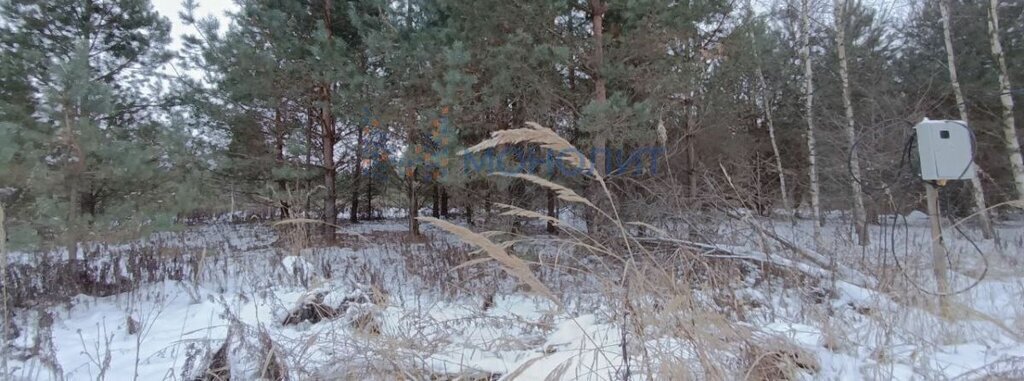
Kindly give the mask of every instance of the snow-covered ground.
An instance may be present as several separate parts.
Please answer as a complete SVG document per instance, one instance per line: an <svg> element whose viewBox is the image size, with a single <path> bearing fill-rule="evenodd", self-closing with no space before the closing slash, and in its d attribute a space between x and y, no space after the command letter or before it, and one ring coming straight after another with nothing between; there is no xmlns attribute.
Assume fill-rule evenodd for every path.
<svg viewBox="0 0 1024 381"><path fill-rule="evenodd" d="M694 326L650 325L641 339L632 325L623 333L623 314L599 273L580 275L560 269L591 262L556 240L516 245L518 255L546 264L535 269L540 279L559 295L565 309L527 290L493 263L456 267L477 255L448 234L426 226L427 240L408 240L403 220L345 226L336 247L304 248L278 229L262 224L206 225L121 245L104 246L100 252L117 253L148 245L178 248L174 253L192 258L192 274L140 285L131 291L102 297L78 295L69 302L47 302L14 311L17 334L8 344L6 370L14 380L181 380L204 379L221 348L232 379L457 379L550 380L645 378L644 374L658 374L663 379L698 378L774 378L762 365L784 352L796 378L832 380L891 379L980 379L992 375L1024 377L1024 225L1010 221L1000 225L999 242L982 240L972 228L963 227L970 240L954 230L947 232L954 290L969 288L982 273L986 274L978 284L952 297L954 318L946 321L935 313L927 220L915 215L898 222L895 241L890 226L873 226L871 246L857 247L840 215L831 217L817 244L808 221L759 220L758 224L815 255L835 254L840 265L864 278L796 276L755 267L716 289L696 280L683 300L692 309L668 307L675 298L656 305L664 310L632 312L646 321L694 319ZM768 251L780 261L813 268L742 222L722 223L716 228L716 244L761 255ZM333 309L321 318L284 325L310 300ZM14 253L18 263L31 264L38 254ZM628 372L623 354L623 336L630 342ZM658 316L683 311L694 316ZM745 337L741 346L732 337ZM685 367L671 362L693 362Z"/></svg>

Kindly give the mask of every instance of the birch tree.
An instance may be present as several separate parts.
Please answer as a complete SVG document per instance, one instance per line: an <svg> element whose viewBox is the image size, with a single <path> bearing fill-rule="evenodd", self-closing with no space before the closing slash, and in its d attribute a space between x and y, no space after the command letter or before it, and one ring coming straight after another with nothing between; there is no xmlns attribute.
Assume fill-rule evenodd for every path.
<svg viewBox="0 0 1024 381"><path fill-rule="evenodd" d="M856 150L857 136L851 94L846 49L846 32L848 0L834 0L834 19L836 31L836 40L839 65L839 71L842 87L842 95L846 121L845 130L851 150L848 159L848 163L850 171L854 205L853 212L855 229L861 246L865 246L870 242L868 233L862 186L860 182L861 173L858 154Z"/></svg>
<svg viewBox="0 0 1024 381"><path fill-rule="evenodd" d="M810 0L801 0L801 31L802 37L801 56L804 66L804 80L805 114L807 125L807 132L806 137L808 153L810 192L815 241L819 241L821 234L820 188L817 167L817 161L814 118L813 112L814 102L813 71L810 55Z"/></svg>
<svg viewBox="0 0 1024 381"><path fill-rule="evenodd" d="M948 69L951 85L953 89L958 111L961 119L970 126L967 111L966 102L959 82L955 60L955 54L953 49L950 22L948 0L939 0L939 5L941 14ZM980 177L976 176L971 180L975 205L977 209L983 235L985 239L992 239L994 234L990 218L986 210L986 203L983 189Z"/></svg>
<svg viewBox="0 0 1024 381"><path fill-rule="evenodd" d="M1014 106L1011 91L1011 85L1008 73L1005 56L1000 39L998 8L999 0L990 0L988 14L988 25L990 42L993 58L997 63L1000 94L1000 99L1002 106L1003 131L1007 153L1009 157L1017 198L1024 199L1024 161L1015 129Z"/></svg>
<svg viewBox="0 0 1024 381"><path fill-rule="evenodd" d="M755 72L758 82L757 96L765 114L765 121L768 129L770 142L775 160L776 169L779 179L780 192L784 208L788 211L792 211L791 205L785 178L784 168L782 164L781 156L776 137L771 99L765 94L768 90L767 82L764 75L760 58L758 54L757 38L753 32L753 28L748 28L749 37L753 46L753 51L755 63ZM751 22L754 14L751 2L748 0L747 4L748 22Z"/></svg>

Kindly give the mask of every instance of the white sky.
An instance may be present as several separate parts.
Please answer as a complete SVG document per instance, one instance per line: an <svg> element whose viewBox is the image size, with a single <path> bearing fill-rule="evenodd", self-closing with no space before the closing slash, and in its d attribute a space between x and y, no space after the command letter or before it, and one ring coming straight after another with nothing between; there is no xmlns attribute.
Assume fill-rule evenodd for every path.
<svg viewBox="0 0 1024 381"><path fill-rule="evenodd" d="M171 22L171 34L173 39L167 48L173 51L179 51L182 47L181 36L185 34L197 34L193 26L185 26L178 15L184 9L183 0L151 0L154 9ZM227 12L238 10L238 5L232 0L196 0L198 6L194 14L197 20L213 16L219 19L222 32L227 26ZM183 75L198 79L202 78L202 73L191 69L183 69L176 58L162 67L161 71L171 76Z"/></svg>
<svg viewBox="0 0 1024 381"><path fill-rule="evenodd" d="M192 28L184 25L177 14L185 8L182 5L183 0L151 0L155 10L171 21L172 25L171 35L175 38L169 48L176 50L181 47L180 36L190 31L194 34L195 30L187 30ZM205 18L209 16L216 16L220 19L222 28L226 27L226 21L225 12L237 10L238 6L231 0L197 0L199 6L195 13L197 19Z"/></svg>

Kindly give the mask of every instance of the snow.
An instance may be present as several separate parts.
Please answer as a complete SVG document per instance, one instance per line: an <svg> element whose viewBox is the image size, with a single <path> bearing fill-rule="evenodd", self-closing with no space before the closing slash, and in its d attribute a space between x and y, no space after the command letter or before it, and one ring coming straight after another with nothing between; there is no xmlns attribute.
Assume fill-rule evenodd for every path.
<svg viewBox="0 0 1024 381"><path fill-rule="evenodd" d="M260 336L269 337L290 378L378 378L396 369L416 369L437 374L498 374L506 380L620 380L624 371L622 317L599 295L600 283L567 277L544 278L567 296L567 310L560 310L547 300L528 294L490 264L454 271L455 240L427 227L430 242L401 244L392 240L406 230L402 220L344 226L343 233L357 238L357 246L306 248L296 252L278 245L277 231L261 224L207 225L118 245L102 246L105 253L127 252L140 245L158 245L205 253L199 282L171 280L143 284L130 292L103 297L79 295L69 302L16 311L15 320L21 330L7 363L13 380L97 380L102 375L107 379L188 379L201 370L210 356L228 340L231 374L242 379L256 379L265 358ZM993 364L1012 364L1024 357L1024 275L1018 258L1024 233L1018 222L1005 222L1000 230L1001 244L975 239L990 262L990 274L975 287L953 298L962 314L950 322L937 317L929 307L930 296L911 290L881 291L882 280L903 277L894 269L877 266L893 252L900 256L909 277L929 274L927 222L910 214L906 241L901 235L893 251L877 231L872 245L863 251L851 244L849 225L834 215L823 235L830 238L815 253L845 252L843 264L872 278L870 282L835 279L835 294L818 305L807 300L810 285L764 288L751 279L735 293L748 307L744 320L732 323L758 337L782 340L813 355L821 369L801 372L801 377L833 380L954 378L983 371ZM718 247L814 274L829 273L795 257L778 254L766 257L754 232L722 222ZM969 286L983 264L970 242L958 234L947 236L955 270L954 287ZM289 312L318 298L330 307L349 306L336 317L293 325L281 324ZM779 236L803 247L813 247L809 223L763 220ZM692 342L666 336L645 339L644 346L670 349L671 358L696 362ZM533 243L528 251L554 256L565 255L559 247ZM695 303L714 303L711 291L694 291ZM29 265L39 256L20 252L18 262ZM892 271L888 279L868 269ZM933 287L926 277L921 279L921 287ZM56 375L47 358L60 365ZM480 295L494 294L489 304ZM49 327L43 312L53 317ZM633 361L634 376L641 365Z"/></svg>

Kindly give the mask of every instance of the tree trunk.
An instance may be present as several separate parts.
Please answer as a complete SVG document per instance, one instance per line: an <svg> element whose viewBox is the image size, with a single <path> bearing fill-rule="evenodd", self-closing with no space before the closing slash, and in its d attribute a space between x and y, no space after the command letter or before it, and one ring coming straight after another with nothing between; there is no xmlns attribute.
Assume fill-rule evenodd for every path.
<svg viewBox="0 0 1024 381"><path fill-rule="evenodd" d="M285 135L283 117L280 105L275 111L275 158L277 167L285 165L285 158L284 154L285 148ZM282 220L290 217L289 202L287 198L287 181L283 178L276 181L278 190L281 194L277 196L279 207L279 213Z"/></svg>
<svg viewBox="0 0 1024 381"><path fill-rule="evenodd" d="M365 219L374 219L372 214L373 210L372 204L373 184L372 177L367 178L366 191L366 210Z"/></svg>
<svg viewBox="0 0 1024 381"><path fill-rule="evenodd" d="M947 0L939 0L940 11L942 19L945 46L950 80L954 93L957 106L961 120L970 126L965 99L962 92L958 77L955 60L955 54L953 49L950 25L950 16ZM973 187L972 192L980 223L984 239L990 239L994 238L994 232L987 208L982 183L979 176L976 176L970 180ZM976 163L972 164L977 167Z"/></svg>
<svg viewBox="0 0 1024 381"><path fill-rule="evenodd" d="M607 3L603 0L589 0L591 13L593 51L590 57L591 74L595 85L595 104L602 105L607 102L607 81L602 72L604 57L603 37L604 17L607 10ZM596 131L591 140L594 171L594 176L603 178L606 174L607 160L607 137L605 131ZM600 194L601 190L598 182L590 182L588 186L587 195L600 209L606 209L605 196ZM584 216L588 230L593 233L597 227L598 216L594 211L587 209Z"/></svg>
<svg viewBox="0 0 1024 381"><path fill-rule="evenodd" d="M324 205L324 231L327 244L333 244L335 240L335 227L337 223L337 214L336 169L334 157L334 146L336 142L336 128L332 108L332 89L330 83L324 83L322 87L324 105L321 109L321 120L323 127L322 139L323 145L323 159L325 192ZM332 7L331 0L324 0L324 23L328 40L333 40L331 11Z"/></svg>
<svg viewBox="0 0 1024 381"><path fill-rule="evenodd" d="M440 206L440 214L442 218L449 219L449 195L446 189L442 185L441 189Z"/></svg>
<svg viewBox="0 0 1024 381"><path fill-rule="evenodd" d="M324 204L324 229L325 237L328 243L334 243L335 227L337 223L337 215L336 202L337 198L336 185L336 169L334 159L335 131L335 125L333 116L329 107L322 109L323 129L323 156L324 178L325 193ZM330 90L325 89L326 98L330 104Z"/></svg>
<svg viewBox="0 0 1024 381"><path fill-rule="evenodd" d="M437 218L441 218L440 207L440 201L441 195L440 188L435 178L434 184L433 182L432 187L432 207L431 211L432 213L432 217Z"/></svg>
<svg viewBox="0 0 1024 381"><path fill-rule="evenodd" d="M305 159L306 168L312 168L313 146L313 142L312 137L314 133L315 124L314 123L314 112L312 108L308 108L307 111L306 150ZM305 205L305 214L306 218L310 218L310 214L312 207L312 197L313 181L307 176L306 184ZM232 187L232 213L234 210L234 190Z"/></svg>
<svg viewBox="0 0 1024 381"><path fill-rule="evenodd" d="M792 213L793 209L786 184L784 169L776 136L771 101L767 95L768 87L762 68L761 62L758 56L758 50L754 34L751 29L750 35L751 41L755 43L753 50L756 63L755 69L755 73L758 78L759 86L758 94L765 114L766 122L768 129L770 142L775 160L776 170L779 178L780 192L784 209ZM753 7L748 0L747 6L749 14L753 15Z"/></svg>
<svg viewBox="0 0 1024 381"><path fill-rule="evenodd" d="M418 198L416 193L415 180L419 169L414 166L406 168L406 181L409 212L408 214L409 222L409 230L412 236L420 236L419 222L418 219L419 207ZM416 139L415 129L417 117L415 111L409 110L409 126L407 132L407 141L409 145L414 147L416 143Z"/></svg>
<svg viewBox="0 0 1024 381"><path fill-rule="evenodd" d="M789 195L785 177L785 173L781 158L781 153L778 146L771 106L768 102L767 97L762 96L762 102L764 109L769 135L769 137L775 159L776 171L778 175L780 188L780 195L782 199L784 209L791 212L793 211L792 202ZM760 67L757 68L757 75L759 76L762 88L767 87Z"/></svg>
<svg viewBox="0 0 1024 381"><path fill-rule="evenodd" d="M870 242L865 210L862 187L860 182L861 174L858 154L856 150L857 137L849 77L849 71L846 52L846 31L848 0L834 0L836 35L836 40L838 51L839 68L842 86L842 92L846 121L846 133L851 151L848 164L851 172L851 185L854 203L853 212L855 230L861 246L867 246Z"/></svg>
<svg viewBox="0 0 1024 381"><path fill-rule="evenodd" d="M355 157L355 161L353 167L353 186L351 196L351 205L350 222L354 223L358 222L358 215L359 197L361 181L363 148L363 139L364 129L359 125L357 132L357 141Z"/></svg>
<svg viewBox="0 0 1024 381"><path fill-rule="evenodd" d="M1011 92L1011 84L1008 73L1005 56L1000 39L998 8L998 0L991 0L988 15L988 24L991 48L993 57L997 64L1000 90L1000 98L1003 110L1002 114L1004 138L1014 180L1017 199L1024 200L1024 158L1022 158L1021 149L1015 129L1014 104Z"/></svg>
<svg viewBox="0 0 1024 381"><path fill-rule="evenodd" d="M697 202L698 196L698 182L697 169L698 171L695 139L696 133L696 125L695 120L697 115L695 100L690 100L694 103L687 107L686 126L687 130L686 135L687 169L688 195L691 201Z"/></svg>
<svg viewBox="0 0 1024 381"><path fill-rule="evenodd" d="M3 309L0 313L3 317L0 320L0 345L0 371L8 373L8 342L12 325L10 320L13 316L8 305L8 291L6 289L10 284L7 278L8 258L6 248L5 217L3 202L0 202L0 284L4 285L2 305Z"/></svg>
<svg viewBox="0 0 1024 381"><path fill-rule="evenodd" d="M69 190L69 200L67 227L67 243L68 259L73 261L83 259L78 257L78 247L80 240L80 220L82 219L80 205L79 177L74 174L73 170L68 170L73 171L65 175L65 181L67 181Z"/></svg>
<svg viewBox="0 0 1024 381"><path fill-rule="evenodd" d="M413 169L407 172L407 193L409 209L409 231L414 236L419 236L420 234L418 218L418 212L419 208L418 201L415 189L415 178L417 170Z"/></svg>
<svg viewBox="0 0 1024 381"><path fill-rule="evenodd" d="M6 275L7 263L6 249L5 248L6 243L5 222L4 206L0 202L0 259L2 259L2 264L4 271L0 275L2 276ZM5 286L8 283L4 282Z"/></svg>
<svg viewBox="0 0 1024 381"><path fill-rule="evenodd" d="M547 213L548 217L557 219L557 199L554 191L548 189L547 194ZM547 232L551 234L557 234L557 227L553 222L549 221L547 224Z"/></svg>
<svg viewBox="0 0 1024 381"><path fill-rule="evenodd" d="M604 56L603 41L603 32L604 16L607 10L607 4L602 0L590 0L592 16L593 41L594 47L593 56L591 57L595 84L595 101L599 104L603 104L607 102L607 98L606 79L602 73ZM598 131L593 139L594 157L594 163L598 174L603 177L606 173L606 153L607 137L603 131Z"/></svg>
<svg viewBox="0 0 1024 381"><path fill-rule="evenodd" d="M86 158L77 142L77 139L72 121L78 119L76 107L68 102L64 102L64 143L75 158L74 162L68 163L64 170L64 179L68 188L68 203L67 234L66 241L68 253L68 259L74 261L82 258L78 258L78 245L82 238L82 217L81 198L84 179L83 179L86 168L85 159ZM74 110L75 116L70 115Z"/></svg>
<svg viewBox="0 0 1024 381"><path fill-rule="evenodd" d="M492 215L492 204L491 199L490 190L488 190L485 195L484 201L485 217L485 223L490 221L490 219Z"/></svg>
<svg viewBox="0 0 1024 381"><path fill-rule="evenodd" d="M818 175L813 106L814 91L813 84L813 72L810 54L810 0L803 0L801 10L802 23L801 28L802 37L801 56L804 66L804 84L805 110L807 126L807 135L809 183L810 188L811 204L815 242L819 241L821 237L822 218L820 204L820 187Z"/></svg>

